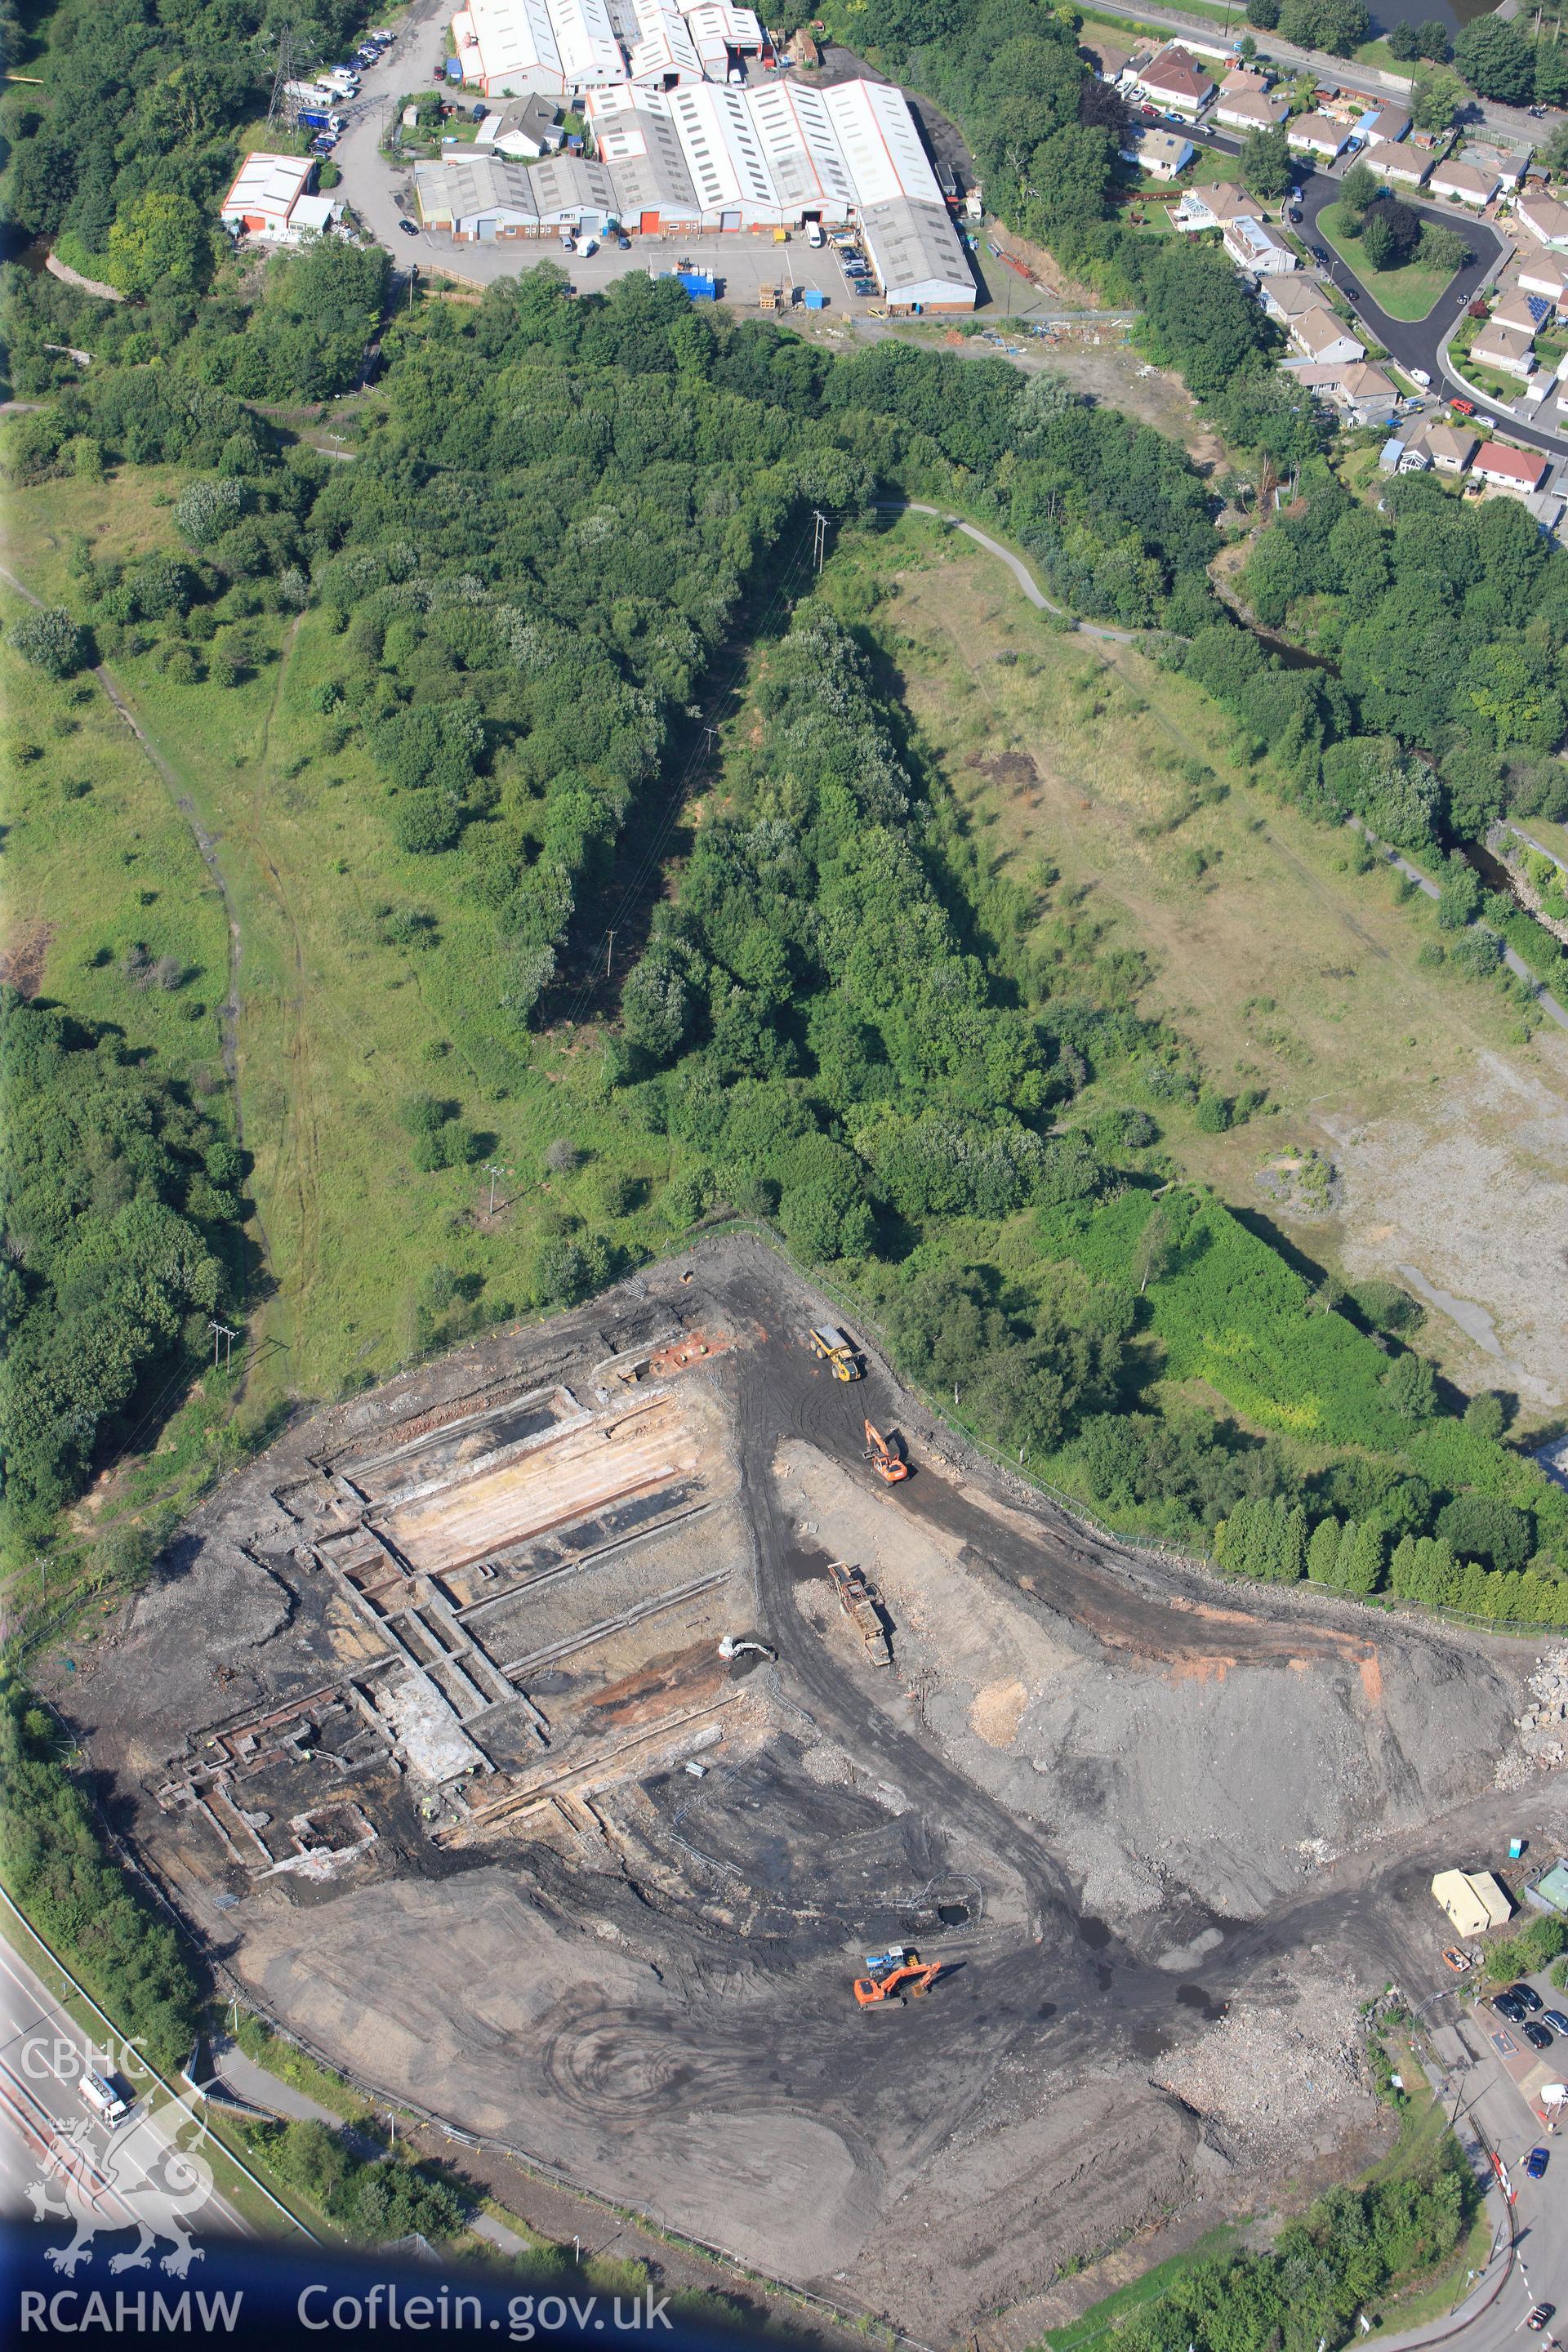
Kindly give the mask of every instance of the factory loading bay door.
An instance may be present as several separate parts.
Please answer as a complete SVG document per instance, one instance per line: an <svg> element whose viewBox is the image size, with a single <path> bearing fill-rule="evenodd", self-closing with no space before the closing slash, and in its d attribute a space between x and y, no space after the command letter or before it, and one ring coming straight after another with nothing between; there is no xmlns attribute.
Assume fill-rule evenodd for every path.
<svg viewBox="0 0 1568 2352"><path fill-rule="evenodd" d="M739 232L742 226L742 216L739 210L721 212L720 217L720 228L722 233Z"/></svg>
<svg viewBox="0 0 1568 2352"><path fill-rule="evenodd" d="M658 234L660 226L660 216L658 211L643 211L640 215L639 229L642 234Z"/></svg>

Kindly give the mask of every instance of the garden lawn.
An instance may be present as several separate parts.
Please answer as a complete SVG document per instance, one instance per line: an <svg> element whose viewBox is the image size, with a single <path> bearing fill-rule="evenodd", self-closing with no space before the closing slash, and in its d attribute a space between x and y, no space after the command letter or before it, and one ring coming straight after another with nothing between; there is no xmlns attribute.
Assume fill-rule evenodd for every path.
<svg viewBox="0 0 1568 2352"><path fill-rule="evenodd" d="M1318 224L1326 238L1386 316L1409 322L1426 319L1457 273L1429 268L1415 263L1388 271L1375 271L1367 264L1359 237L1349 235L1343 225L1343 207L1338 204L1328 206L1320 214Z"/></svg>

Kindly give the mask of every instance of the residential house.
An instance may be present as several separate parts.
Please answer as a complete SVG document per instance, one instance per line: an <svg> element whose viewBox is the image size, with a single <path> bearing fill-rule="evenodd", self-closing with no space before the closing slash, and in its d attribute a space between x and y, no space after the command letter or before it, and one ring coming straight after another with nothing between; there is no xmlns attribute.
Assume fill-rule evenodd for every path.
<svg viewBox="0 0 1568 2352"><path fill-rule="evenodd" d="M1489 489L1525 499L1537 491L1549 468L1545 457L1495 439L1481 444L1470 470Z"/></svg>
<svg viewBox="0 0 1568 2352"><path fill-rule="evenodd" d="M1258 283L1258 293L1267 314L1278 323L1287 325L1311 311L1325 309L1324 291L1321 282L1303 277L1266 277Z"/></svg>
<svg viewBox="0 0 1568 2352"><path fill-rule="evenodd" d="M1388 474L1409 475L1428 470L1431 461L1421 436L1417 432L1406 442L1394 436L1385 442L1379 453L1378 464L1380 471Z"/></svg>
<svg viewBox="0 0 1568 2352"><path fill-rule="evenodd" d="M1136 53L1097 33L1096 37L1080 42L1079 54L1088 60L1097 79L1112 86L1119 86L1129 74Z"/></svg>
<svg viewBox="0 0 1568 2352"><path fill-rule="evenodd" d="M1372 143L1359 160L1384 178L1413 187L1419 187L1425 181L1432 164L1431 157L1413 146L1384 140Z"/></svg>
<svg viewBox="0 0 1568 2352"><path fill-rule="evenodd" d="M1498 193L1499 182L1495 173L1475 168L1467 162L1447 161L1434 165L1428 183L1431 192L1480 210L1485 208Z"/></svg>
<svg viewBox="0 0 1568 2352"><path fill-rule="evenodd" d="M1514 217L1542 247L1553 251L1568 251L1568 207L1554 198L1531 193L1520 195L1514 205Z"/></svg>
<svg viewBox="0 0 1568 2352"><path fill-rule="evenodd" d="M1227 96L1223 87L1213 113L1218 122L1244 133L1276 128L1284 121L1288 110L1289 101L1286 96L1258 91L1245 91Z"/></svg>
<svg viewBox="0 0 1568 2352"><path fill-rule="evenodd" d="M1365 360L1365 345L1336 315L1320 301L1318 305L1289 321L1289 337L1308 362L1319 365Z"/></svg>
<svg viewBox="0 0 1568 2352"><path fill-rule="evenodd" d="M1321 111L1310 111L1289 121L1286 127L1289 145L1298 152L1310 153L1330 163L1335 160L1346 145L1351 134L1348 127Z"/></svg>
<svg viewBox="0 0 1568 2352"><path fill-rule="evenodd" d="M1291 273L1299 268L1299 257L1277 230L1265 222L1244 215L1226 224L1221 241L1225 250L1237 268L1258 276Z"/></svg>
<svg viewBox="0 0 1568 2352"><path fill-rule="evenodd" d="M1560 310L1568 309L1568 264L1552 260L1543 252L1526 250L1520 256L1516 281L1521 292L1541 296Z"/></svg>
<svg viewBox="0 0 1568 2352"><path fill-rule="evenodd" d="M220 220L237 236L247 236L266 243L298 243L306 224L297 219L298 207L306 195L316 168L315 159L256 151L244 157L237 174L220 208Z"/></svg>
<svg viewBox="0 0 1568 2352"><path fill-rule="evenodd" d="M1354 361L1303 365L1295 371L1299 383L1327 399L1351 427L1391 424L1396 413L1399 396L1395 384L1378 368L1360 357Z"/></svg>
<svg viewBox="0 0 1568 2352"><path fill-rule="evenodd" d="M1537 364L1531 346L1531 337L1490 320L1479 330L1470 347L1470 356L1478 364L1526 381L1535 371Z"/></svg>
<svg viewBox="0 0 1568 2352"><path fill-rule="evenodd" d="M1553 306L1545 296L1526 294L1521 288L1506 291L1494 305L1490 314L1490 323L1532 339L1551 319Z"/></svg>
<svg viewBox="0 0 1568 2352"><path fill-rule="evenodd" d="M1405 139L1411 128L1412 118L1409 112L1394 104L1385 102L1363 116L1357 127L1359 134L1368 145L1380 142L1396 143Z"/></svg>
<svg viewBox="0 0 1568 2352"><path fill-rule="evenodd" d="M1192 142L1173 133L1146 126L1130 132L1127 144L1121 151L1121 159L1135 167L1143 177L1173 182L1194 158L1196 151Z"/></svg>
<svg viewBox="0 0 1568 2352"><path fill-rule="evenodd" d="M1530 158L1528 152L1521 152L1483 142L1467 141L1463 159L1469 167L1482 173L1493 173L1503 191L1511 192L1523 183Z"/></svg>
<svg viewBox="0 0 1568 2352"><path fill-rule="evenodd" d="M1232 184L1218 184L1194 186L1184 191L1179 203L1170 210L1173 226L1184 234L1225 227L1229 223L1243 218L1262 219L1265 208L1258 200Z"/></svg>
<svg viewBox="0 0 1568 2352"><path fill-rule="evenodd" d="M1556 404L1560 413L1568 414L1568 355L1564 355L1556 371L1557 392Z"/></svg>
<svg viewBox="0 0 1568 2352"><path fill-rule="evenodd" d="M565 135L558 104L549 99L531 94L526 100L510 101L486 115L478 131L475 146L488 146L513 160L529 163L564 145Z"/></svg>
<svg viewBox="0 0 1568 2352"><path fill-rule="evenodd" d="M1457 475L1465 473L1479 444L1479 436L1472 432L1434 422L1426 426L1421 437L1432 465L1437 470Z"/></svg>
<svg viewBox="0 0 1568 2352"><path fill-rule="evenodd" d="M1179 44L1170 44L1139 69L1133 88L1151 104L1184 120L1195 121L1215 92L1215 86L1210 69Z"/></svg>

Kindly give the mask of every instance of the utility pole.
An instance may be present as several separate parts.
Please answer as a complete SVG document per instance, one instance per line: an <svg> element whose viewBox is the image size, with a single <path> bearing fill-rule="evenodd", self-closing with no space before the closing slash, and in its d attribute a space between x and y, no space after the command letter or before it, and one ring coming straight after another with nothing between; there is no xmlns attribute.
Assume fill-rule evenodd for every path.
<svg viewBox="0 0 1568 2352"><path fill-rule="evenodd" d="M815 570L820 575L825 561L828 519L820 509L814 509L814 540L813 555Z"/></svg>
<svg viewBox="0 0 1568 2352"><path fill-rule="evenodd" d="M512 1173L510 1168L492 1161L486 1163L486 1171L490 1178L489 1199L488 1214L493 1217L495 1211L497 1187L499 1180Z"/></svg>
<svg viewBox="0 0 1568 2352"><path fill-rule="evenodd" d="M609 931L607 937L605 975L606 981L611 977L614 939L617 935L613 928Z"/></svg>
<svg viewBox="0 0 1568 2352"><path fill-rule="evenodd" d="M218 1362L219 1342L223 1342L224 1360L224 1369L229 1366L233 1339L238 1335L231 1328L216 1320L209 1320L208 1328L213 1331L215 1343L214 1364L216 1369Z"/></svg>
<svg viewBox="0 0 1568 2352"><path fill-rule="evenodd" d="M415 263L411 265L409 276L408 310L412 310L416 282L418 275L418 264Z"/></svg>

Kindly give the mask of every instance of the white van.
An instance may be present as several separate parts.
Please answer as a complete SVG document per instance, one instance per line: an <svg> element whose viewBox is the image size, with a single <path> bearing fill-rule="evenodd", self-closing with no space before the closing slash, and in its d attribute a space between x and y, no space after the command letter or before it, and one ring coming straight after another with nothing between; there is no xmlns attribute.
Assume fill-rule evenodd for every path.
<svg viewBox="0 0 1568 2352"><path fill-rule="evenodd" d="M814 221L806 223L805 231L808 246L815 249L820 249L825 242L824 233L820 223Z"/></svg>

